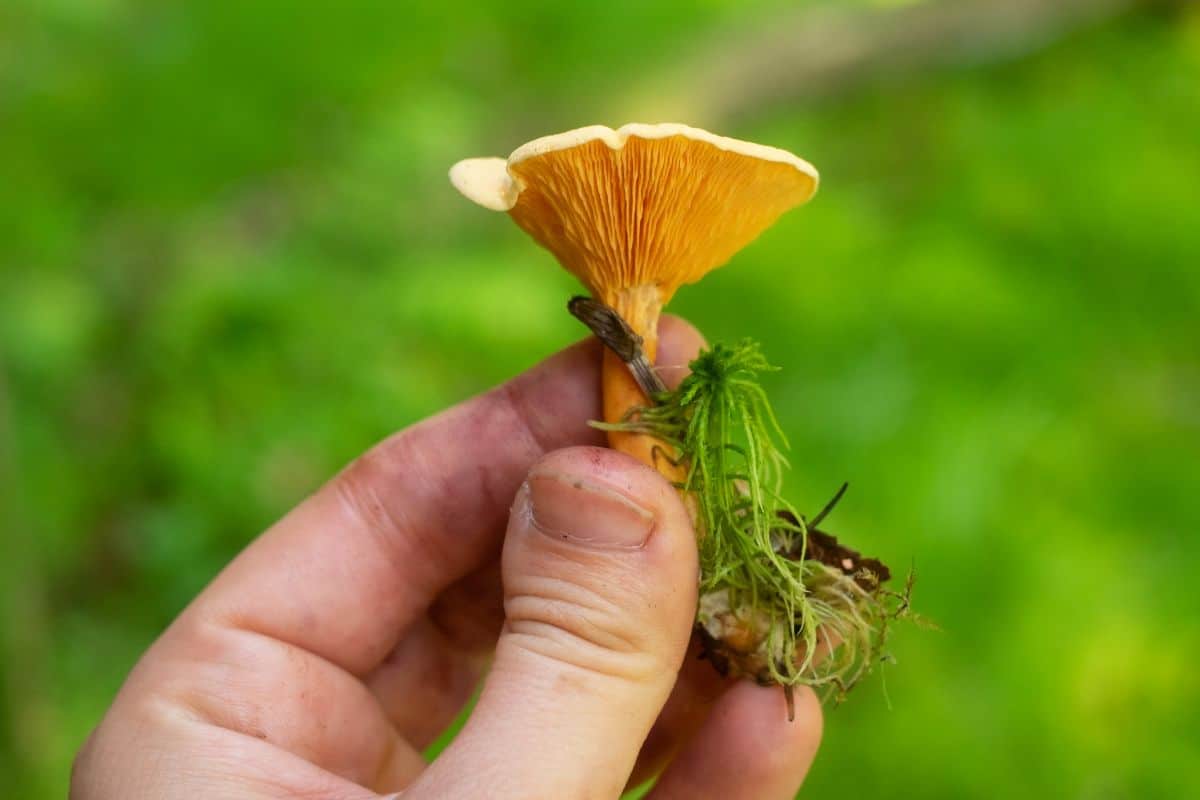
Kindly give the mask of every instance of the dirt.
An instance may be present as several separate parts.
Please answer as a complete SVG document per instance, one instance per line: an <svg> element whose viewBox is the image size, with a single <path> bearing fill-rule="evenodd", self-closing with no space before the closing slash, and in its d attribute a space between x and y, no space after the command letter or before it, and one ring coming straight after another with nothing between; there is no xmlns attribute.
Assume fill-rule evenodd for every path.
<svg viewBox="0 0 1200 800"><path fill-rule="evenodd" d="M859 552L840 543L835 536L812 525L807 530L806 560L815 561L851 577L864 591L873 593L892 577L890 569L879 559L864 557ZM702 645L699 657L710 661L719 674L726 677L748 677L763 685L773 685L761 655L734 647L728 639L719 638L699 623L695 629ZM799 527L802 523L791 512L783 511L778 515L792 527ZM819 521L825 517L841 496L840 491L838 495L815 519ZM785 554L792 559L800 558L799 544L794 550Z"/></svg>
<svg viewBox="0 0 1200 800"><path fill-rule="evenodd" d="M872 591L892 578L890 569L878 559L863 557L859 552L840 543L835 536L812 526L807 532L807 548L805 553L807 560L816 561L854 578L855 582L866 591ZM800 522L791 512L783 511L778 515L791 524L799 526ZM786 554L793 559L799 558L800 554L798 549Z"/></svg>

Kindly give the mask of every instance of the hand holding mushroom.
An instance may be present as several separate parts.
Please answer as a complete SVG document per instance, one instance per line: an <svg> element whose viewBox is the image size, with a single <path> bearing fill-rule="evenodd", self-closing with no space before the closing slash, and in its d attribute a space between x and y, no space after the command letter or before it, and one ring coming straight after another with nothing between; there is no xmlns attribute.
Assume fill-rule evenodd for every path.
<svg viewBox="0 0 1200 800"><path fill-rule="evenodd" d="M321 797L366 800L403 789L403 798L613 797L666 766L650 798L792 798L821 738L821 709L809 685L839 696L877 660L889 620L906 612L908 594L887 592L887 568L845 547L818 527L832 506L807 521L780 498L779 431L757 377L769 367L754 343L703 349L696 331L659 311L677 288L724 262L783 212L813 195L817 173L792 155L678 126L590 128L531 142L508 158L464 161L451 171L456 186L489 209L506 210L595 295L588 318L613 350L589 339L498 388L401 432L368 452L261 536L229 565L145 654L76 761L70 794L76 800ZM487 677L466 726L431 766L421 754L468 703L486 669ZM674 370L654 376L654 357ZM776 690L755 683L784 686L787 713Z"/></svg>
<svg viewBox="0 0 1200 800"><path fill-rule="evenodd" d="M626 455L599 447L604 437L585 422L599 415L599 346L592 340L566 350L508 383L399 433L369 451L255 541L195 600L143 657L76 761L70 795L75 800L314 797L367 800L403 790L403 798L611 798L667 766L650 797L723 800L791 798L807 770L821 735L821 711L812 693L797 696L797 721L789 724L776 692L742 681L729 686L703 661L686 656L697 600L695 533L678 493L662 476ZM675 318L662 319L659 354L678 379L701 346L699 334ZM488 676L468 723L447 750L428 766L421 754L468 704L489 662Z"/></svg>

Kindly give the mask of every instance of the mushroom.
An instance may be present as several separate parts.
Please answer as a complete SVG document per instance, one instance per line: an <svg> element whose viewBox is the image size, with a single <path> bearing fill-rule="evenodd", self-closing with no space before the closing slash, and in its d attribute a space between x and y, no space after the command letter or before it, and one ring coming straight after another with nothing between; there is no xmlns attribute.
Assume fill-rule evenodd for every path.
<svg viewBox="0 0 1200 800"><path fill-rule="evenodd" d="M874 559L863 560L816 527L842 493L808 524L779 495L774 466L783 460L765 426L741 425L747 442L733 446L723 424L691 424L696 418L707 419L718 394L722 409L744 421L772 416L764 395L751 376L766 365L753 342L735 348L716 346L700 355L696 372L678 391L646 396L661 385L647 363L654 361L659 313L680 286L694 282L729 259L788 210L809 200L816 191L819 176L813 166L786 151L723 137L679 124L630 124L616 130L595 125L535 140L516 149L508 158L472 158L454 164L450 180L466 197L489 209L504 211L587 287L595 299L575 298L569 308L606 343L602 367L603 415L609 426L609 446L638 458L683 487L696 525L701 568L697 628L703 652L720 673L783 686L791 718L793 686L804 684L842 695L881 659L890 621L907 616L912 576L901 593L881 588L888 569ZM727 454L731 447L757 456L706 461L709 453ZM825 560L806 550L811 532ZM665 438L679 446L668 451Z"/></svg>
<svg viewBox="0 0 1200 800"><path fill-rule="evenodd" d="M643 353L654 362L659 312L681 285L693 283L731 258L786 211L810 199L818 186L818 172L807 162L784 150L723 137L682 124L630 124L616 130L603 126L590 126L534 140L516 149L508 158L471 158L453 165L449 179L463 195L488 209L508 212L520 227L551 252L599 300L614 309L642 339ZM648 401L624 363L606 348L602 370L604 421L620 422L630 409L646 405ZM648 435L613 431L609 435L610 445L674 476L678 471L654 458L659 442Z"/></svg>

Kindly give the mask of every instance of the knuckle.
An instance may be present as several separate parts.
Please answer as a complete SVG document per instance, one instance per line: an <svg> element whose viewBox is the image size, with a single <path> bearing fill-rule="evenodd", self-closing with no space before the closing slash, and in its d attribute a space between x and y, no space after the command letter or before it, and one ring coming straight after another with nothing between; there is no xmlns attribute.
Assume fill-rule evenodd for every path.
<svg viewBox="0 0 1200 800"><path fill-rule="evenodd" d="M334 479L333 488L337 500L350 518L357 523L354 527L373 539L378 551L396 567L402 569L413 563L441 564L451 560L447 540L427 534L429 526L418 524L412 504L404 498L430 493L429 487L418 484L431 472L425 468L420 450L411 446L406 436L398 434L357 458ZM403 491L389 491L388 487L402 487Z"/></svg>
<svg viewBox="0 0 1200 800"><path fill-rule="evenodd" d="M652 682L669 669L651 623L624 605L589 587L563 579L543 576L528 576L509 588L505 603L507 636L515 643L542 656L595 673L638 683Z"/></svg>

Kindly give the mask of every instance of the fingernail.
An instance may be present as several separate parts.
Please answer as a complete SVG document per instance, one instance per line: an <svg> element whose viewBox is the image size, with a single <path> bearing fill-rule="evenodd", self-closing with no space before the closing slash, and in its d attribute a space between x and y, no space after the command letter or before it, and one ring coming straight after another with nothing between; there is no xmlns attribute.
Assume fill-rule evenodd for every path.
<svg viewBox="0 0 1200 800"><path fill-rule="evenodd" d="M655 519L653 513L616 491L572 476L555 473L543 473L530 476L528 481L533 524L537 529L553 538L601 547L638 548L643 547L653 528Z"/></svg>

